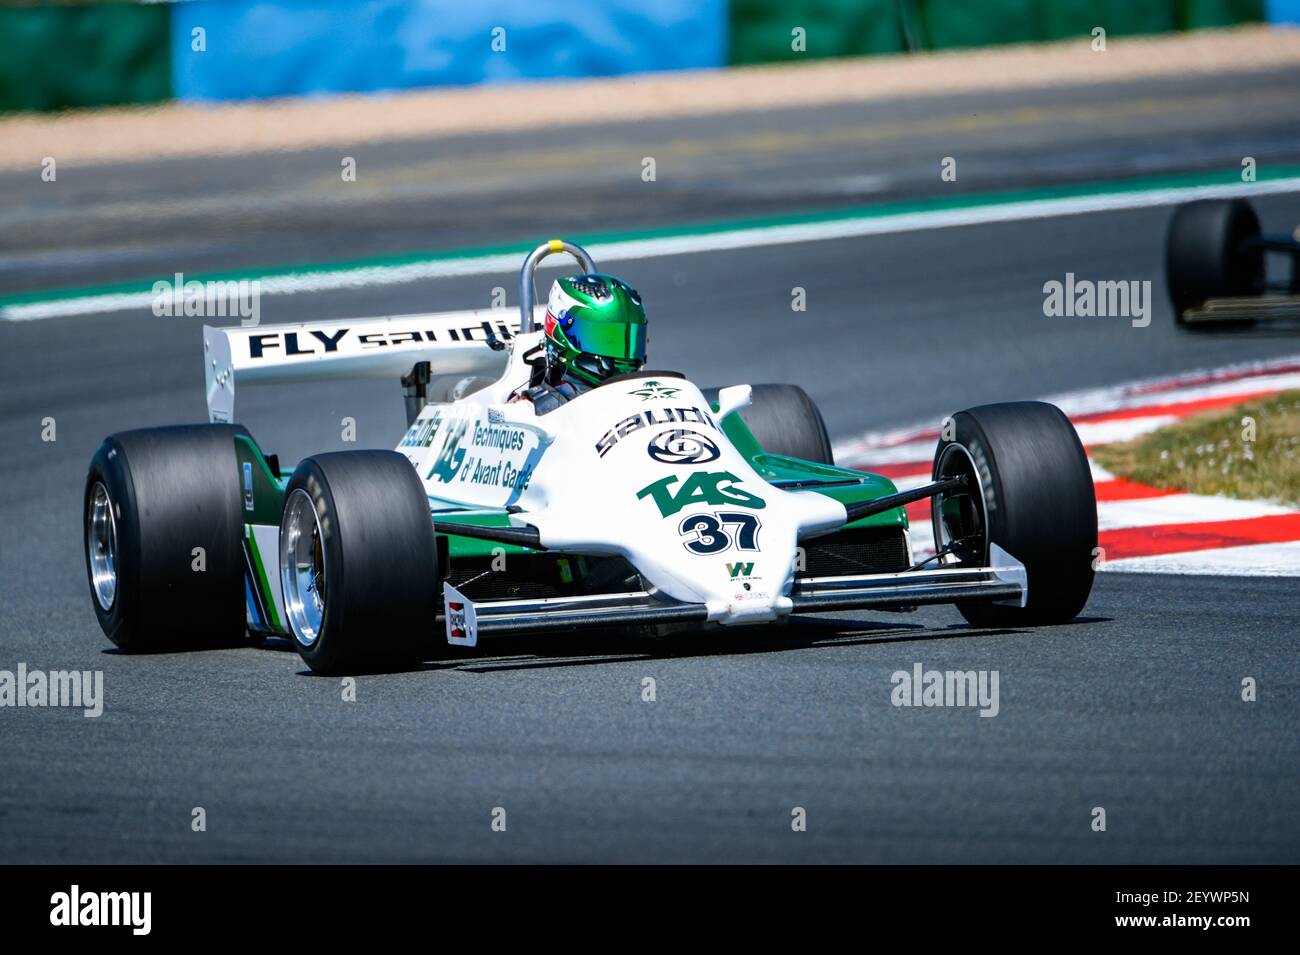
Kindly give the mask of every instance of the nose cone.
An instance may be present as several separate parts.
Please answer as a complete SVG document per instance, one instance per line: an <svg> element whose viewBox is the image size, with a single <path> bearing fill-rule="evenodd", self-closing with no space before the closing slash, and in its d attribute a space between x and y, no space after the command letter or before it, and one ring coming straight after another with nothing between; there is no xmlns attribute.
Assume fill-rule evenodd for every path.
<svg viewBox="0 0 1300 955"><path fill-rule="evenodd" d="M792 578L792 567L776 568L771 558L765 561L749 560L727 561L724 566L726 574L725 593L709 598L706 603L710 610L710 618L724 624L738 624L762 622L773 620L790 612L792 603L788 595Z"/></svg>
<svg viewBox="0 0 1300 955"><path fill-rule="evenodd" d="M692 582L710 610L710 619L726 624L741 624L775 619L791 612L793 605L789 596L796 571L803 566L804 555L798 541L801 532L832 526L843 520L843 505L815 492L793 493L768 487L764 489L765 508L748 513L721 512L717 514L727 545L707 568L702 568Z"/></svg>
<svg viewBox="0 0 1300 955"><path fill-rule="evenodd" d="M774 620L792 610L789 593L800 554L797 544L799 528L798 507L779 498L784 493L773 489L763 495L765 507L756 510L724 509L690 515L672 529L684 539L686 550L696 552L685 561L668 552L666 561L653 548L641 551L639 567L643 574L667 594L683 601L706 604L710 619L728 625Z"/></svg>
<svg viewBox="0 0 1300 955"><path fill-rule="evenodd" d="M769 620L788 612L800 533L841 524L846 516L842 504L815 492L789 492L767 484L722 430L711 406L697 387L682 378L642 378L603 385L553 412L557 436L528 494L543 543L554 549L619 554L633 566L653 592L677 601L708 606L710 620L729 623Z"/></svg>

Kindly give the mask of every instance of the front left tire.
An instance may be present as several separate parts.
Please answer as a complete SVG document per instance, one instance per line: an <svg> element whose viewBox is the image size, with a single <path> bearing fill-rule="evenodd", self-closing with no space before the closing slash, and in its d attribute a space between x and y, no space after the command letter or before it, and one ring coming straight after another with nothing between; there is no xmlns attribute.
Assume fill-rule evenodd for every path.
<svg viewBox="0 0 1300 955"><path fill-rule="evenodd" d="M108 436L97 450L88 470L83 499L83 544L92 605L104 634L125 652L160 652L239 645L247 639L242 549L243 519L234 438L249 433L240 426L207 424L127 431Z"/></svg>

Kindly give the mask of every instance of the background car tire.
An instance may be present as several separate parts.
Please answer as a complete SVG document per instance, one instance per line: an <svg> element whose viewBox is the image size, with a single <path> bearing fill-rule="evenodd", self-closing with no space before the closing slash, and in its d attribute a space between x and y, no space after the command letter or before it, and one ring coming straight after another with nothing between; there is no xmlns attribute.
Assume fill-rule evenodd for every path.
<svg viewBox="0 0 1300 955"><path fill-rule="evenodd" d="M786 384L760 384L752 386L752 404L738 412L765 452L830 465L834 464L832 446L822 415L814 402L800 386ZM706 399L712 402L718 401L718 388L702 389Z"/></svg>
<svg viewBox="0 0 1300 955"><path fill-rule="evenodd" d="M247 640L243 554L243 513L234 437L249 434L242 426L210 424L127 431L106 437L90 462L83 501L83 542L92 603L102 629L114 644L126 652L155 652L237 645ZM96 554L104 554L108 534L112 538L113 591L110 599L96 593ZM92 542L92 518L99 492L102 488L109 510L98 510L106 539ZM197 547L202 547L202 570L195 569Z"/></svg>
<svg viewBox="0 0 1300 955"><path fill-rule="evenodd" d="M1259 220L1249 203L1242 199L1226 200L1210 199L1194 201L1178 207L1171 220L1166 239L1166 280L1177 323L1184 328L1208 327L1211 323L1185 321L1184 312L1201 306L1211 298L1250 296L1260 291L1264 276L1264 252L1258 249L1242 249L1242 241L1260 235Z"/></svg>
<svg viewBox="0 0 1300 955"><path fill-rule="evenodd" d="M396 452L368 450L319 454L301 461L287 486L281 530L280 569L292 639L297 650L314 673L332 674L408 668L439 653L437 615L441 608L441 578L427 496L410 461ZM314 513L324 571L324 598L317 627L309 634L302 625L303 617L294 607L291 552L297 538L291 530L296 502L307 502ZM307 533L312 532L304 516L297 519Z"/></svg>
<svg viewBox="0 0 1300 955"><path fill-rule="evenodd" d="M982 535L982 551L972 559L987 563L990 540L1026 566L1029 598L1024 608L984 603L960 603L957 608L969 622L978 626L1014 626L1056 624L1071 620L1081 612L1092 588L1097 531L1095 490L1087 457L1072 424L1059 408L1043 402L1019 402L980 406L953 415L950 440L940 439L931 472L936 480L966 470L978 478L981 504L975 515ZM940 540L939 515L941 499L935 499L934 512L936 540Z"/></svg>

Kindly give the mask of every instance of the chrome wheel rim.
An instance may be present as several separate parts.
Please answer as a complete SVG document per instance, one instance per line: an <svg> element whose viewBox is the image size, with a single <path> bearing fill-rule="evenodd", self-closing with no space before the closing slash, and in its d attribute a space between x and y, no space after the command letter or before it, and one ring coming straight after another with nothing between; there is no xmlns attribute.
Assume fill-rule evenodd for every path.
<svg viewBox="0 0 1300 955"><path fill-rule="evenodd" d="M948 499L963 496L970 496L978 505L976 531L982 535L982 564L988 561L988 541L983 484L973 458L967 448L954 442L944 447L934 472L934 480L955 476L964 471L971 477L974 486L957 494L941 493L931 498L931 513L937 552L941 552L954 542L946 523L942 518L943 506ZM952 461L954 454L960 454L960 458L954 465Z"/></svg>
<svg viewBox="0 0 1300 955"><path fill-rule="evenodd" d="M319 639L328 595L326 565L320 521L313 502L304 489L298 488L293 491L286 503L281 530L281 575L288 621L295 639L304 646L310 647Z"/></svg>
<svg viewBox="0 0 1300 955"><path fill-rule="evenodd" d="M117 587L116 557L117 545L114 506L105 486L97 481L92 488L90 504L87 511L86 542L92 589L100 608L106 612L112 609L115 599Z"/></svg>

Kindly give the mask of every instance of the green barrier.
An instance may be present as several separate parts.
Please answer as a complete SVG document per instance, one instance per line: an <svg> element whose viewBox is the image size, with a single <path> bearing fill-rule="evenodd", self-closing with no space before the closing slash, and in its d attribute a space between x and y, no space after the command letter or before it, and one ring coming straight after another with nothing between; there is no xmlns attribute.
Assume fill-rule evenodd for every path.
<svg viewBox="0 0 1300 955"><path fill-rule="evenodd" d="M1161 33L1174 31L1181 26L1179 12L1180 0L985 0L976 4L965 0L917 0L921 8L927 46L932 49L995 45L1082 37L1090 40L1093 28L1102 27L1108 36Z"/></svg>
<svg viewBox="0 0 1300 955"><path fill-rule="evenodd" d="M168 4L107 3L79 6L0 7L0 111L45 110L161 101L171 98L170 11Z"/></svg>
<svg viewBox="0 0 1300 955"><path fill-rule="evenodd" d="M1104 28L1107 37L1172 32L1180 27L1177 0L1047 0L1042 6L1044 34L1043 39L1054 40L1078 37L1091 41L1092 30L1097 27Z"/></svg>
<svg viewBox="0 0 1300 955"><path fill-rule="evenodd" d="M729 12L730 44L729 63L736 64L771 62L898 52L907 48L906 31L898 0L731 0ZM798 38L793 31L803 29L803 51L796 49Z"/></svg>
<svg viewBox="0 0 1300 955"><path fill-rule="evenodd" d="M915 0L915 6L919 8L925 45L930 49L941 49L1021 43L1042 39L1042 32L1040 4L1035 0L982 0L978 3L967 0Z"/></svg>
<svg viewBox="0 0 1300 955"><path fill-rule="evenodd" d="M1266 0L1183 0L1179 3L1180 29L1193 29L1230 26L1246 22L1261 22L1267 20Z"/></svg>
<svg viewBox="0 0 1300 955"><path fill-rule="evenodd" d="M1152 34L1265 20L1265 0L730 0L731 63L738 64L892 52L915 48L944 49L1079 38L1091 41L1093 28L1101 26L1109 36ZM807 31L806 53L791 49L791 31L800 25Z"/></svg>

